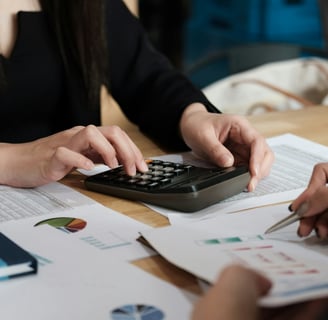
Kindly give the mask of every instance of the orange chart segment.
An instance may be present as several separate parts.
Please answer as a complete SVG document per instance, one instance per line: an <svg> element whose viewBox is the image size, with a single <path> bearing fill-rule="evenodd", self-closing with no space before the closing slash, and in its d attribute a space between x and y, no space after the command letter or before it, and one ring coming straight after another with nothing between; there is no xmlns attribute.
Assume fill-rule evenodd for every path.
<svg viewBox="0 0 328 320"><path fill-rule="evenodd" d="M86 224L87 224L85 220L74 218L70 223L66 225L66 228L72 231L73 232L79 231L85 228Z"/></svg>

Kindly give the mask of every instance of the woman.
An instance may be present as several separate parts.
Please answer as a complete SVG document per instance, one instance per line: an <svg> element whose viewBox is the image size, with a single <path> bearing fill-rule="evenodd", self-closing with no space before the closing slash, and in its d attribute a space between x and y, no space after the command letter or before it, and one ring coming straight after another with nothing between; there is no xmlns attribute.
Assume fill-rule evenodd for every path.
<svg viewBox="0 0 328 320"><path fill-rule="evenodd" d="M220 166L229 166L243 162L248 163L251 176L248 189L253 190L259 180L268 174L273 161L273 154L262 136L242 117L222 114L182 75L172 68L168 61L150 45L137 19L130 13L121 0L80 0L76 1L58 0L0 0L1 23L0 28L0 122L0 183L20 187L36 186L61 179L74 168L92 169L95 162L103 162L112 167L122 164L128 174L133 175L137 170L146 171L147 167L139 149L121 129L115 126L100 127L99 87L104 84L130 120L137 124L143 132L164 146L181 150L191 149L198 155L208 159Z"/></svg>

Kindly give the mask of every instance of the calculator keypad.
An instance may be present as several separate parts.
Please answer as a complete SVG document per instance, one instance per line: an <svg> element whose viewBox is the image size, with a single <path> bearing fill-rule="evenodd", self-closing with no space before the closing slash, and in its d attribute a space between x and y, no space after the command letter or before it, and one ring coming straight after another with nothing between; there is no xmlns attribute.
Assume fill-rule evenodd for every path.
<svg viewBox="0 0 328 320"><path fill-rule="evenodd" d="M167 184L172 183L177 177L181 177L183 175L187 175L191 172L194 167L190 165L186 164L182 164L169 162L160 160L148 160L148 166L149 170L144 173L138 172L135 176L130 176L125 173L123 167L119 167L111 170L103 174L103 178L107 178L108 182L117 183L118 185L138 188L151 189L162 187Z"/></svg>

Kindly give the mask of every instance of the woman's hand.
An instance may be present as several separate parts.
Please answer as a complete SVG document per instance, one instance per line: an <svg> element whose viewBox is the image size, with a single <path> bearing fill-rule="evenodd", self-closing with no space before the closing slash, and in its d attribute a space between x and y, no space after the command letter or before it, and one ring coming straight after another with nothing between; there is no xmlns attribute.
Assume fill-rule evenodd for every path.
<svg viewBox="0 0 328 320"><path fill-rule="evenodd" d="M269 174L274 158L274 154L267 144L265 139L250 125L246 118L235 115L208 113L203 105L196 103L189 106L183 113L180 123L181 134L185 142L193 151L197 155L204 159L208 159L218 166L225 167L246 164L249 166L251 177L248 187L248 191L253 191L257 185L258 181Z"/></svg>
<svg viewBox="0 0 328 320"><path fill-rule="evenodd" d="M218 280L198 302L195 306L192 317L192 320L238 320L257 320L259 315L258 301L260 297L268 293L271 287L271 282L260 274L244 267L237 265L232 265L223 270Z"/></svg>
<svg viewBox="0 0 328 320"><path fill-rule="evenodd" d="M297 213L302 217L298 231L299 236L303 237L309 235L314 230L319 238L324 239L328 239L328 190L327 186L328 178L328 163L320 163L315 166L308 186L304 192L292 202L291 208L293 211L297 210Z"/></svg>
<svg viewBox="0 0 328 320"><path fill-rule="evenodd" d="M20 144L0 144L0 164L2 171L0 178L0 184L4 184L17 187L32 187L42 185L50 182L59 180L75 168L79 168L89 170L93 168L95 163L104 163L110 167L115 167L121 164L125 167L125 171L130 175L134 175L138 169L143 172L149 170L144 160L142 154L138 148L123 130L116 126L98 127L90 125L86 127L79 126L58 133L48 137L36 140L32 142Z"/></svg>
<svg viewBox="0 0 328 320"><path fill-rule="evenodd" d="M216 282L196 304L192 314L192 320L254 320L258 319L275 320L291 320L326 319L328 314L327 304L328 298L319 299L287 305L282 307L260 308L258 304L259 299L264 296L270 291L272 284L269 280L257 272L240 265L232 265L223 270L219 278Z"/></svg>

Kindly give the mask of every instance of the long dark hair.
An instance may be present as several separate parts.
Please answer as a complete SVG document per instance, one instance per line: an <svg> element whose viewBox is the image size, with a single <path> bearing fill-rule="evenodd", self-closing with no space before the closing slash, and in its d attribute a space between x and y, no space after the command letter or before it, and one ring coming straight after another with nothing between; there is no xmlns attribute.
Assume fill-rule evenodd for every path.
<svg viewBox="0 0 328 320"><path fill-rule="evenodd" d="M102 84L108 86L107 80L108 76L106 35L105 28L105 12L106 0L40 0L41 7L47 16L51 27L55 34L67 73L76 72L83 80L83 85L86 91L89 106L99 106L100 88ZM0 64L0 83L4 84L4 71Z"/></svg>
<svg viewBox="0 0 328 320"><path fill-rule="evenodd" d="M3 63L1 57L0 58L0 92L1 94L4 90L7 84L6 81L5 73Z"/></svg>

